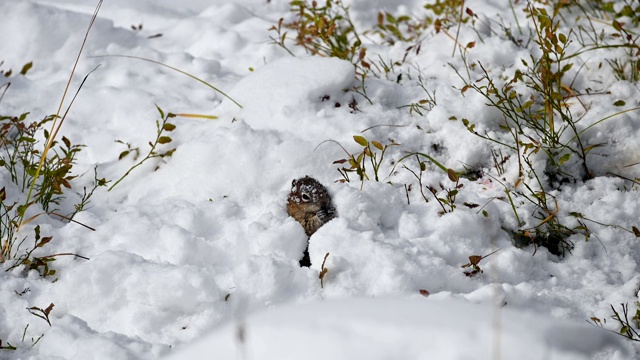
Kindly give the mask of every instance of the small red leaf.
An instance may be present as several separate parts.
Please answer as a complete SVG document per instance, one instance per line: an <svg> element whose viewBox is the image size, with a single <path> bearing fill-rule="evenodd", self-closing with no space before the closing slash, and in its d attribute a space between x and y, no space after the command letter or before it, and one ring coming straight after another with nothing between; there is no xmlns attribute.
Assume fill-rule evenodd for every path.
<svg viewBox="0 0 640 360"><path fill-rule="evenodd" d="M49 237L43 237L40 241L36 246L37 247L42 247L52 240L52 236L47 236Z"/></svg>
<svg viewBox="0 0 640 360"><path fill-rule="evenodd" d="M53 302L52 304L51 302L50 305L43 311L45 315L49 315L54 306Z"/></svg>
<svg viewBox="0 0 640 360"><path fill-rule="evenodd" d="M482 256L476 255L471 255L473 256L469 256L470 263L473 265L478 265L479 263L483 258Z"/></svg>

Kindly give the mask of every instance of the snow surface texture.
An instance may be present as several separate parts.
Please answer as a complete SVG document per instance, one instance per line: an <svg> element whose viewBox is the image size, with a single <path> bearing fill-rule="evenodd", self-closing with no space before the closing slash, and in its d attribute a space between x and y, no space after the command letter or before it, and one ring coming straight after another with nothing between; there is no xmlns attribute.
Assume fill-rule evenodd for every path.
<svg viewBox="0 0 640 360"><path fill-rule="evenodd" d="M388 158L397 160L407 151L427 152L457 171L466 166L492 169L489 143L470 134L458 119L467 118L489 130L497 128L499 117L478 94L460 95L461 81L449 65L462 69L460 56L450 57L454 42L443 34L430 34L422 45L422 52L411 59L437 95L437 105L423 117L400 108L425 96L416 84L373 79L366 85L371 104L357 94L343 91L357 84L352 64L336 59L307 56L292 45L296 58L271 43L267 29L288 13L288 2L199 0L175 2L170 0L105 0L89 39L71 89L77 88L83 76L100 64L83 87L61 131L73 142L87 145L79 154L74 191L90 185L95 164L101 177L115 180L134 164L133 158L117 159L127 142L144 151L155 134L156 104L166 111L217 115L218 121L176 117L172 146L178 148L171 158L144 163L111 192L97 190L88 209L74 218L97 231L43 216L38 219L42 233L54 237L41 254L71 252L90 258L59 257L53 265L57 281L18 269L0 273L0 339L17 347L16 351L0 350L1 359L182 359L205 358L292 359L628 359L638 355L636 346L584 321L592 317L610 318L612 305L638 301L640 241L618 228L592 225L598 239L571 236L577 247L563 260L541 248L514 248L507 230L518 228L509 203L490 199L504 196L504 189L496 182L465 180L456 203L486 204L487 217L460 204L454 212L439 216L439 204L421 199L414 176L402 168L383 182L341 184L333 161L346 157L333 140L357 153L353 135L402 144L389 150ZM0 0L0 56L5 68L19 69L27 61L35 64L26 77L16 76L0 105L0 114L16 115L28 110L34 120L55 112L95 4L85 0ZM603 176L567 187L555 194L566 222L568 211L579 211L591 219L629 229L638 223L640 193L621 178ZM607 143L589 165L595 173L638 177L638 163L640 126L632 112L601 124L585 134L587 144ZM328 187L340 217L324 225L310 240L311 269L297 266L307 240L302 227L286 214L285 203L292 179L311 175ZM587 122L610 116L615 99L637 107L639 92L635 84L618 81L587 66L581 74L612 93L593 98ZM498 72L529 56L526 51L488 29L470 54ZM370 27L379 9L411 13L421 1L350 1L354 18ZM101 55L135 55L159 61L196 75L228 93L242 108L194 80L148 62ZM489 1L472 9L487 18L513 19L507 1ZM461 272L470 255L483 255L502 249L481 262L484 273L470 279ZM24 309L52 304L51 327ZM447 175L429 165L424 184L448 184ZM382 57L402 58L404 47L377 47ZM506 164L505 177L512 181L518 176L515 159ZM475 41L479 33L464 27L460 43ZM322 287L318 278L325 253L327 273ZM71 193L61 207L71 213L74 197ZM403 184L415 186L408 203ZM386 175L392 169L389 161L380 171ZM612 319L604 328L619 330ZM347 106L355 98L359 112ZM519 7L520 23L527 21Z"/></svg>

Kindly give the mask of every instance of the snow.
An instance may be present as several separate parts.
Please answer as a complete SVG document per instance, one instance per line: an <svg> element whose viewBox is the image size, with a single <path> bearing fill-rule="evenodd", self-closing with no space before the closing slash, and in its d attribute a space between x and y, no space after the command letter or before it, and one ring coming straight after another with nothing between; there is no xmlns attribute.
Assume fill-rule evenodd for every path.
<svg viewBox="0 0 640 360"><path fill-rule="evenodd" d="M168 360L198 358L214 353L221 358L232 358L242 353L249 358L297 359L303 356L309 359L339 359L364 358L387 359L427 359L438 358L457 359L486 358L493 353L508 359L524 358L529 359L590 359L588 355L608 346L617 345L619 340L612 334L604 335L595 328L585 329L579 324L563 324L488 305L480 306L464 302L449 296L428 301L403 299L347 299L272 308L258 315L223 326L203 340L198 341L180 353L170 356ZM582 335L579 339L572 335L577 331ZM496 347L502 348L499 353L493 352ZM309 330L300 332L301 325Z"/></svg>
<svg viewBox="0 0 640 360"><path fill-rule="evenodd" d="M281 359L470 359L629 359L640 353L640 347L606 330L619 331L610 308L626 302L633 316L640 285L640 241L626 230L638 225L640 198L637 185L611 174L637 179L640 126L634 111L601 122L584 132L585 145L607 144L594 150L588 164L597 177L554 190L563 222L570 228L578 225L572 210L600 223L586 223L595 234L587 241L579 234L570 236L576 248L563 259L542 248L514 248L509 231L518 227L503 187L488 177L474 181L462 178L455 211L440 215L441 208L426 189L429 202L423 201L416 178L402 166L419 169L414 158L392 166L409 151L423 151L452 169L479 168L493 172L489 143L469 133L460 120L466 118L483 130L497 133L502 116L471 90L461 95L462 81L452 68L464 69L460 55L452 57L453 41L443 34L429 33L423 41L421 54L411 56L413 80L420 73L438 103L422 117L402 107L426 96L412 80L367 79L367 99L346 89L359 85L349 61L309 55L290 44L295 57L270 42L268 29L282 17L289 18L288 1L239 0L139 1L105 0L88 40L71 88L75 91L86 74L101 65L87 78L60 133L83 147L73 171L80 176L60 207L70 214L84 187L92 187L94 168L113 183L135 163L132 156L117 160L128 142L145 154L156 130L157 106L168 112L218 116L216 120L182 117L170 119L177 127L161 150L178 149L171 157L145 162L111 191L99 187L88 208L73 219L96 230L43 215L20 231L30 237L36 224L53 240L36 254L76 253L90 260L63 255L51 264L57 274L43 278L35 271L9 270L11 260L0 265L0 341L17 346L17 350L0 350L0 359L189 359L199 357ZM0 3L0 69L18 69L31 60L34 64L28 75L6 78L12 84L0 102L1 115L17 115L28 110L33 121L55 112L95 5L85 0L5 0ZM499 35L501 21L513 22L511 10L505 1L491 1L472 8L485 19L495 19L478 31L463 26L460 43L482 39L467 55L509 78L530 53ZM338 215L310 237L311 268L300 268L298 262L308 240L301 226L287 215L285 203L293 179L312 175L329 189ZM579 78L585 85L610 92L583 98L590 106L580 124L583 129L611 114L638 105L638 84L620 81L596 66L605 56L593 52ZM352 154L363 150L352 140L355 134L390 145L380 172L382 181L340 183L335 161L347 157L337 142ZM422 1L350 1L356 25L372 26L380 8L399 13L418 13ZM197 81L153 63L111 55L137 56L161 62L200 77L227 94L242 107ZM446 174L428 161L422 184L453 187ZM406 43L390 47L371 44L369 50L385 59L403 57ZM473 256L496 252L479 263L484 273L466 277L462 267ZM25 310L32 307L45 308L52 303L51 326ZM505 164L504 181L513 185L519 173L516 159ZM520 219L534 223L534 209L518 198ZM1 185L14 192L5 169L0 172ZM592 317L608 320L603 329L585 322ZM464 206L464 202L481 205L488 215ZM610 105L619 99L628 104L622 108ZM527 21L519 4L520 24ZM319 277L327 254L322 285Z"/></svg>

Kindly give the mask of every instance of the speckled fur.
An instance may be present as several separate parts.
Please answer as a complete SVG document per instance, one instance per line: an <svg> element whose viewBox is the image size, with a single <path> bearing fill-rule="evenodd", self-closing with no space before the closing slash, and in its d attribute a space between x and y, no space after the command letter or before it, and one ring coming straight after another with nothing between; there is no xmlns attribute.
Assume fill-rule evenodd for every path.
<svg viewBox="0 0 640 360"><path fill-rule="evenodd" d="M309 237L326 223L337 216L336 210L332 203L331 198L326 188L316 180L308 176L292 181L292 188L287 200L287 212L291 216L303 226L305 232ZM310 262L308 259L308 249L307 249L301 262L301 266L309 266Z"/></svg>

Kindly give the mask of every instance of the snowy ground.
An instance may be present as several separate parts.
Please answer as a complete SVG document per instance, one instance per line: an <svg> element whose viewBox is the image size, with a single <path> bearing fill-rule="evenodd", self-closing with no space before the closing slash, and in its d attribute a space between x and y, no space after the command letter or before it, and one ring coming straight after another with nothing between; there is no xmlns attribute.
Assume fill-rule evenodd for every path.
<svg viewBox="0 0 640 360"><path fill-rule="evenodd" d="M334 161L346 156L335 140L351 152L359 151L353 135L400 145L390 148L381 172L385 177L407 150L426 153L459 172L466 166L494 172L489 143L469 133L460 120L464 118L494 132L501 117L480 95L458 90L464 85L453 69L464 69L460 55L452 56L453 39L430 32L423 41L421 53L410 58L413 73L422 72L427 89L435 93L437 105L423 116L397 108L425 98L415 81L396 82L371 78L366 87L370 102L347 89L357 84L351 63L337 59L305 56L302 50L291 45L295 58L271 42L268 29L282 17L291 17L287 1L273 1L171 0L105 0L85 48L72 89L95 67L74 104L61 132L74 143L85 144L74 171L85 175L74 181L74 192L92 184L95 164L100 177L115 181L135 163L131 156L117 160L127 142L145 152L156 133L157 105L167 112L215 115L217 120L175 117L171 145L177 149L171 158L150 161L135 170L110 192L98 188L88 209L74 218L96 231L50 217L37 218L43 233L54 238L40 254L70 252L90 258L59 257L52 265L57 271L53 278L16 270L0 272L0 341L14 345L18 350L0 350L0 359L138 359L211 357L249 359L471 359L629 359L640 353L640 347L586 322L592 317L609 320L603 327L618 331L609 306L627 302L634 315L640 281L640 243L634 235L619 228L589 224L594 236L571 235L576 249L563 259L542 248L514 248L508 230L518 228L509 203L493 198L505 196L504 188L487 176L474 181L463 179L455 211L440 216L437 201L424 202L414 175L400 166L384 182L342 183ZM34 120L55 112L96 3L85 0L4 0L0 2L0 59L4 70L34 61L28 76L11 76L12 85L0 103L0 115L16 115L28 110ZM637 185L609 173L632 179L640 176L640 125L633 111L597 125L584 134L587 144L605 143L590 160L595 179L564 186L557 196L560 217L570 226L578 226L568 212L579 212L599 222L629 229L639 225L640 198ZM471 8L492 26L461 28L460 43L478 42L467 56L509 76L528 53L500 35L500 21L510 25L516 22L508 1L492 0ZM312 175L330 189L339 215L313 235L310 242L311 268L300 268L298 262L307 240L302 227L286 214L285 202L292 179ZM609 68L597 68L601 54L592 54L580 75L581 86L609 90L609 94L582 98L591 106L582 127L620 110L610 104L623 99L626 109L639 105L637 84L615 80ZM349 1L356 25L373 26L379 9L398 13L419 11L422 1ZM242 108L209 88L181 74L148 62L102 55L132 55L159 61L197 76L228 93ZM473 256L499 250L480 263L484 273L468 278L461 267ZM392 47L370 45L368 50L385 58L402 58L406 44ZM423 184L450 184L446 174L428 162ZM27 312L26 307L46 308L52 302L51 325ZM517 176L517 161L506 162L504 178L513 184ZM328 272L321 285L318 277L326 252ZM71 212L75 197L71 191L61 211ZM522 3L514 7L520 23L527 23ZM519 216L532 222L532 209L523 206ZM461 204L483 204L488 216ZM1 186L9 186L7 173L0 172ZM417 162L405 161L406 166L418 170ZM358 112L347 106L355 98Z"/></svg>

